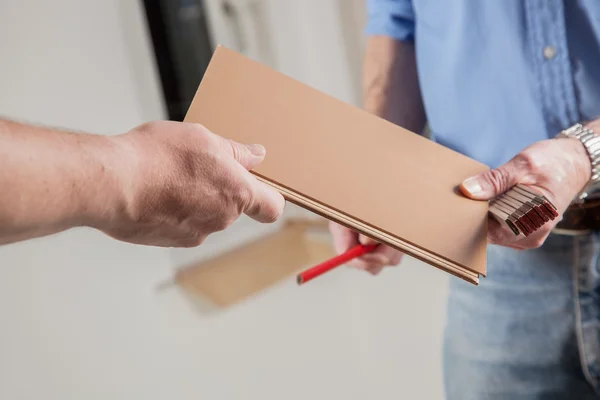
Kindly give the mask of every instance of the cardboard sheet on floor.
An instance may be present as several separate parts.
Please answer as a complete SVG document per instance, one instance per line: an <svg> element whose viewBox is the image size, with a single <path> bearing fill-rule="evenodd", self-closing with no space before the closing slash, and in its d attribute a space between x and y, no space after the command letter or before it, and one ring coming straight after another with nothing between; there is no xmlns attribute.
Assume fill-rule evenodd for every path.
<svg viewBox="0 0 600 400"><path fill-rule="evenodd" d="M214 258L182 269L176 275L175 281L185 290L210 307L221 308L233 306L254 295L268 289L279 282L292 277L302 269L321 262L335 255L329 239L326 223L307 220L290 220L278 231Z"/></svg>

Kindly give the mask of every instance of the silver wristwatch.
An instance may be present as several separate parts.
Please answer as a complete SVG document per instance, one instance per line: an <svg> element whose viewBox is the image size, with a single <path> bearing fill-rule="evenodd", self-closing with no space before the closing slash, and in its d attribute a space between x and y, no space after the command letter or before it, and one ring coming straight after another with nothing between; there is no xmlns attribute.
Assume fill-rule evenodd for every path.
<svg viewBox="0 0 600 400"><path fill-rule="evenodd" d="M596 197L600 195L600 135L596 134L593 130L586 128L581 124L577 123L569 128L560 132L556 137L565 137L577 139L584 145L590 159L592 168L591 178L586 186L578 195L574 201L582 201L587 198L592 197Z"/></svg>

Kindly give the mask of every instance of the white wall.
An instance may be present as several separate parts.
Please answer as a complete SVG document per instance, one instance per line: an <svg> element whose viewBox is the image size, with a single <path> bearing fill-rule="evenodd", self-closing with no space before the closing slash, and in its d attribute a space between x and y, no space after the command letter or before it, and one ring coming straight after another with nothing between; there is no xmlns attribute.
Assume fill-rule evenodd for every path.
<svg viewBox="0 0 600 400"><path fill-rule="evenodd" d="M96 232L82 229L43 239L0 248L0 399L274 399L336 398L354 399L441 398L440 344L447 275L412 260L375 278L344 268L301 288L287 281L230 311L208 316L198 312L176 288L157 293L156 286L173 274L174 262L190 256L204 257L240 238L240 228L212 237L203 248L190 252L133 246L111 240ZM3 0L0 4L0 115L29 121L108 134L125 131L141 122L163 117L160 94L138 4L133 0ZM314 49L314 53L325 54L325 49Z"/></svg>
<svg viewBox="0 0 600 400"><path fill-rule="evenodd" d="M215 45L220 44L237 50L284 73L345 101L356 105L360 105L360 60L362 44L360 39L362 29L360 25L366 14L361 0L227 0L236 15L235 19L223 13L222 0L204 0L210 12L212 38ZM348 60L353 60L355 65L349 66Z"/></svg>

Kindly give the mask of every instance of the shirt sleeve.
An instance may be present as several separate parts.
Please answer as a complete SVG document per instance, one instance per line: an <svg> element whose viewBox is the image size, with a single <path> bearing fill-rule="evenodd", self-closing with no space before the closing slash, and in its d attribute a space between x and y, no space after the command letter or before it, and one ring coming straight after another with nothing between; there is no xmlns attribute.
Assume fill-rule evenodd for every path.
<svg viewBox="0 0 600 400"><path fill-rule="evenodd" d="M368 18L365 30L366 35L386 35L398 40L407 41L414 41L415 29L414 14L411 0L368 0L367 4Z"/></svg>

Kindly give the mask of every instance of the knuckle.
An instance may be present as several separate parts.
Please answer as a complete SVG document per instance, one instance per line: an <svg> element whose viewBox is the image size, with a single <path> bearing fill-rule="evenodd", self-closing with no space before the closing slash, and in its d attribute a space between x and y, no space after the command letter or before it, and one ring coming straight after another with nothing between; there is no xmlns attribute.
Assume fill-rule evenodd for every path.
<svg viewBox="0 0 600 400"><path fill-rule="evenodd" d="M488 243L498 245L502 245L507 244L511 241L508 238L508 236L507 232L505 232L503 228L499 228L488 232Z"/></svg>
<svg viewBox="0 0 600 400"><path fill-rule="evenodd" d="M507 171L501 168L500 168L490 170L486 176L490 185L491 185L496 193L500 193L504 191L509 186L510 178Z"/></svg>
<svg viewBox="0 0 600 400"><path fill-rule="evenodd" d="M195 239L195 247L198 246L202 245L206 240L207 238L207 236L203 235L198 237Z"/></svg>
<svg viewBox="0 0 600 400"><path fill-rule="evenodd" d="M181 132L181 129L177 129L178 126L173 123L173 121L167 121L156 120L152 121L145 122L136 127L135 131L148 135L172 130L178 134Z"/></svg>
<svg viewBox="0 0 600 400"><path fill-rule="evenodd" d="M223 171L224 172L219 182L220 201L224 208L235 207L242 211L251 203L252 197L251 189L248 184L245 183L243 177L236 173L235 169L228 168Z"/></svg>
<svg viewBox="0 0 600 400"><path fill-rule="evenodd" d="M398 252L393 256L392 260L392 264L390 265L395 265L393 266L399 265L402 259L402 253Z"/></svg>
<svg viewBox="0 0 600 400"><path fill-rule="evenodd" d="M240 214L244 210L248 209L252 205L253 199L252 193L250 188L246 185L236 184L231 197L232 201L240 211Z"/></svg>
<svg viewBox="0 0 600 400"><path fill-rule="evenodd" d="M207 236L203 235L198 235L200 236L194 236L184 239L180 242L181 247L188 248L192 248L197 247L201 245L205 242Z"/></svg>
<svg viewBox="0 0 600 400"><path fill-rule="evenodd" d="M538 248L542 247L542 246L544 242L539 240L537 241L536 241L533 247L534 249L538 249Z"/></svg>
<svg viewBox="0 0 600 400"><path fill-rule="evenodd" d="M127 219L129 223L135 226L142 225L152 220L151 214L149 211L148 207L144 206L140 206L134 205L136 206L130 206L127 211Z"/></svg>
<svg viewBox="0 0 600 400"><path fill-rule="evenodd" d="M370 267L374 267L390 265L391 259L388 255L381 253L375 252L363 257L364 261L368 262L367 263Z"/></svg>
<svg viewBox="0 0 600 400"><path fill-rule="evenodd" d="M148 121L150 122L145 122L139 125L135 130L140 132L144 132L146 133L152 131L157 124L157 121Z"/></svg>
<svg viewBox="0 0 600 400"><path fill-rule="evenodd" d="M274 205L270 207L269 207L268 211L266 214L265 218L265 222L269 223L273 223L277 221L281 218L283 211L283 210L278 207Z"/></svg>
<svg viewBox="0 0 600 400"><path fill-rule="evenodd" d="M232 200L237 207L238 213L249 213L252 215L260 215L261 222L268 223L276 222L282 216L285 203L284 200L280 202L267 196L262 195L258 191L259 189L249 184L244 181L237 185L237 189L233 191Z"/></svg>
<svg viewBox="0 0 600 400"><path fill-rule="evenodd" d="M519 156L519 163L521 167L528 171L533 172L539 171L544 169L544 162L542 157L536 152L527 151L523 151Z"/></svg>
<svg viewBox="0 0 600 400"><path fill-rule="evenodd" d="M539 237L541 238L536 238L536 239L532 241L532 248L536 249L542 247L545 241L545 237Z"/></svg>
<svg viewBox="0 0 600 400"><path fill-rule="evenodd" d="M235 160L241 160L240 156L241 156L239 147L234 144L235 143L228 139L224 140L224 144L228 149Z"/></svg>
<svg viewBox="0 0 600 400"><path fill-rule="evenodd" d="M154 222L161 213L161 209L163 206L162 202L152 193L142 193L142 194L131 199L125 207L126 221L132 226L141 227Z"/></svg>
<svg viewBox="0 0 600 400"><path fill-rule="evenodd" d="M370 268L371 264L361 260L354 260L350 262L347 264L351 267L362 270L368 270L366 269Z"/></svg>
<svg viewBox="0 0 600 400"><path fill-rule="evenodd" d="M221 230L224 230L228 228L232 225L234 224L237 219L238 216L237 215L235 216L230 216L222 221L221 228Z"/></svg>
<svg viewBox="0 0 600 400"><path fill-rule="evenodd" d="M219 217L216 221L214 225L214 230L215 232L220 231L222 231L226 229L233 224L234 220L231 216L227 215L224 215Z"/></svg>
<svg viewBox="0 0 600 400"><path fill-rule="evenodd" d="M214 226L215 231L223 231L229 227L238 219L241 214L237 207L226 206L221 209L217 214Z"/></svg>
<svg viewBox="0 0 600 400"><path fill-rule="evenodd" d="M188 182L198 179L206 174L206 164L212 164L214 169L218 168L218 158L207 152L198 151L197 148L181 146L171 145L166 148L170 152L171 161L173 164L175 173L178 179Z"/></svg>
<svg viewBox="0 0 600 400"><path fill-rule="evenodd" d="M185 126L190 128L195 134L203 136L212 136L212 134L204 125L197 123L185 123L186 124Z"/></svg>

